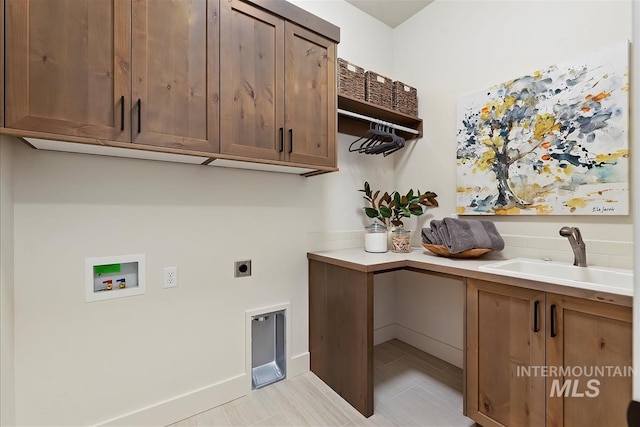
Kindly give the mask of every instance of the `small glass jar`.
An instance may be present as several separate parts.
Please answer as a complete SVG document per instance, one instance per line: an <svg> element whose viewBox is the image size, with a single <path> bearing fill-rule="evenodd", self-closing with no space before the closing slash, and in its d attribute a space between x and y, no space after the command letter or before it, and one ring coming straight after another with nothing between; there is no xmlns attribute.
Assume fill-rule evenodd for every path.
<svg viewBox="0 0 640 427"><path fill-rule="evenodd" d="M365 228L365 251L373 253L384 253L388 251L387 242L387 227L381 224L377 223L373 223Z"/></svg>
<svg viewBox="0 0 640 427"><path fill-rule="evenodd" d="M411 252L410 231L405 229L402 227L396 227L391 233L391 248L392 252L399 253L407 253Z"/></svg>

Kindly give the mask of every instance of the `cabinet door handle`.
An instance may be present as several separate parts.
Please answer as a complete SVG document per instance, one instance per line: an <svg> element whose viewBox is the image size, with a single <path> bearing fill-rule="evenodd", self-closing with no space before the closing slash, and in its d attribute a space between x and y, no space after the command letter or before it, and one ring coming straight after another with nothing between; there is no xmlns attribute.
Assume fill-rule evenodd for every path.
<svg viewBox="0 0 640 427"><path fill-rule="evenodd" d="M289 129L289 134L290 142L289 153L290 155L293 151L293 128Z"/></svg>
<svg viewBox="0 0 640 427"><path fill-rule="evenodd" d="M557 336L556 329L556 324L555 326L556 320L556 306L557 305L553 304L550 307L550 335L552 338Z"/></svg>
<svg viewBox="0 0 640 427"><path fill-rule="evenodd" d="M138 133L141 133L141 99L139 99L137 100L138 126Z"/></svg>
<svg viewBox="0 0 640 427"><path fill-rule="evenodd" d="M539 332L539 305L540 303L537 299L534 303L534 313L533 328L533 332L535 333Z"/></svg>
<svg viewBox="0 0 640 427"><path fill-rule="evenodd" d="M280 147L279 151L281 154L284 150L284 128L280 127L282 128L279 128L280 143Z"/></svg>
<svg viewBox="0 0 640 427"><path fill-rule="evenodd" d="M120 103L121 101L121 113L120 117L121 121L121 131L124 131L124 126L125 126L124 122L125 118L125 96L121 96Z"/></svg>

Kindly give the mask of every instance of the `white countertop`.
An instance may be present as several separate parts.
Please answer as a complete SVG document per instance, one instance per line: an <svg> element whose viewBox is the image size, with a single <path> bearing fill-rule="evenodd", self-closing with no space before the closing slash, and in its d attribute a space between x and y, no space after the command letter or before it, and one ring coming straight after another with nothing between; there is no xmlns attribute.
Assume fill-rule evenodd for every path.
<svg viewBox="0 0 640 427"><path fill-rule="evenodd" d="M633 291L632 287L618 286L614 284L605 287L594 284L577 282L573 284L565 280L556 280L546 277L531 279L531 277L524 278L510 273L483 270L479 267L507 260L500 252L486 254L478 258L466 259L447 258L436 255L422 248L413 248L410 253L394 253L390 251L385 253L366 253L363 248L353 248L309 253L308 258L368 273L382 272L397 269L407 268L450 275L498 282L511 285L581 297L601 301L611 302L631 306Z"/></svg>

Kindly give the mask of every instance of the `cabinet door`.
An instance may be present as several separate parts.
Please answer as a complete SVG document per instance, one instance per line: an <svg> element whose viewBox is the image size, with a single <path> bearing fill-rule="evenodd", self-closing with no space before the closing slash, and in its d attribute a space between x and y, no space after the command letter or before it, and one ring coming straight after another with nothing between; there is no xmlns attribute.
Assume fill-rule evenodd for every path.
<svg viewBox="0 0 640 427"><path fill-rule="evenodd" d="M217 9L218 0L186 0L168 1L134 0L132 11L133 38L132 42L133 104L132 118L133 122L132 137L134 143L209 152L218 152L217 70L218 62Z"/></svg>
<svg viewBox="0 0 640 427"><path fill-rule="evenodd" d="M528 375L527 369L543 366L545 362L544 347L544 292L536 291L477 280L467 279L467 357L466 361L467 389L467 415L483 426L544 426L544 377Z"/></svg>
<svg viewBox="0 0 640 427"><path fill-rule="evenodd" d="M6 0L6 15L6 104L5 119L6 127L66 135L123 141L130 141L129 124L130 98L130 16L131 0Z"/></svg>
<svg viewBox="0 0 640 427"><path fill-rule="evenodd" d="M285 90L286 98L287 160L293 162L334 167L337 159L335 154L337 99L335 78L336 74L335 64L336 46L333 42L287 21L286 26L286 85Z"/></svg>
<svg viewBox="0 0 640 427"><path fill-rule="evenodd" d="M553 322L549 321L547 329L547 364L551 375L547 379L547 427L598 426L626 426L626 408L632 397L632 376L623 375L632 365L632 308L547 293L547 311L550 318L553 314ZM616 375L615 368L619 368L620 375ZM564 367L566 372L559 372Z"/></svg>
<svg viewBox="0 0 640 427"><path fill-rule="evenodd" d="M269 160L283 160L284 114L284 20L237 0L221 1L220 34L221 70L220 75L220 94L221 124L220 149L221 153Z"/></svg>

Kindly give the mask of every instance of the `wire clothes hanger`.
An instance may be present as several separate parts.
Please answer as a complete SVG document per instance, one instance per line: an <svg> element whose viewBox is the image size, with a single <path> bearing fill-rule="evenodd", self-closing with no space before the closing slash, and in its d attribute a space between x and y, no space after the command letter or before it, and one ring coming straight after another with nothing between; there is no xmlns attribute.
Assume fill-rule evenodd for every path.
<svg viewBox="0 0 640 427"><path fill-rule="evenodd" d="M384 121L347 110L338 109L338 114L351 117L362 120L368 121L370 124L369 128L365 134L351 143L349 147L349 152L357 152L365 154L382 154L385 156L392 154L405 146L405 139L395 134L397 130L413 135L420 136L420 131L400 125ZM359 142L360 146L356 146Z"/></svg>
<svg viewBox="0 0 640 427"><path fill-rule="evenodd" d="M385 124L371 122L369 128L365 134L351 143L349 147L349 151L367 154L382 154L386 156L404 147L405 139L395 134L395 129ZM359 146L354 147L359 141L362 141Z"/></svg>

